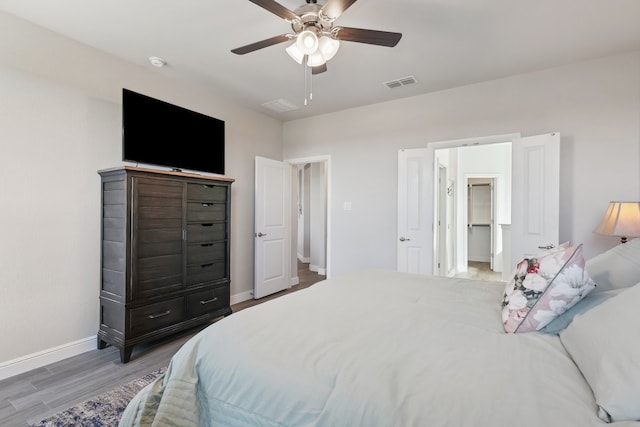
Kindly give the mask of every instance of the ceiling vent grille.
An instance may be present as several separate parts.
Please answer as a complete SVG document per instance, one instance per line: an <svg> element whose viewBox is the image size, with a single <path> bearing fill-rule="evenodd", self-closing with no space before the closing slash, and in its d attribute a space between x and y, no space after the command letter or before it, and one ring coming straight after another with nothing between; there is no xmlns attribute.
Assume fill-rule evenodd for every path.
<svg viewBox="0 0 640 427"><path fill-rule="evenodd" d="M414 76L408 76L399 79L385 82L384 81L384 85L391 89L397 88L408 85L414 84L417 82Z"/></svg>
<svg viewBox="0 0 640 427"><path fill-rule="evenodd" d="M298 109L299 107L283 99L279 99L262 104L262 106L266 108L274 111L280 113L282 113Z"/></svg>

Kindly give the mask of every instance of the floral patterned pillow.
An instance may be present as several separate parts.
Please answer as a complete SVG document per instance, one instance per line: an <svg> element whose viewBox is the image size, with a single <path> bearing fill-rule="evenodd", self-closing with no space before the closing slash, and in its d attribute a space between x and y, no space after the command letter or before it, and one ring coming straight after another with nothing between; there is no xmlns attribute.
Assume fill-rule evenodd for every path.
<svg viewBox="0 0 640 427"><path fill-rule="evenodd" d="M569 309L595 288L595 283L589 275L586 269L581 244L576 246L563 246L523 260L516 265L513 278L506 286L502 303L502 319L506 333L510 333L536 331L542 329L554 319Z"/></svg>

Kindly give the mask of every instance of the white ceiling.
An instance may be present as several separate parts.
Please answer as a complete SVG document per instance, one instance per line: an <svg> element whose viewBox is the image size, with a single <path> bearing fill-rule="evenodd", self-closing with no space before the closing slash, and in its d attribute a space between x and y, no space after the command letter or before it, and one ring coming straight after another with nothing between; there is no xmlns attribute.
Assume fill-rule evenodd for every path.
<svg viewBox="0 0 640 427"><path fill-rule="evenodd" d="M343 41L337 55L328 64L328 72L312 77L313 102L303 107L305 93L303 67L295 63L284 50L288 43L273 46L241 56L230 53L231 49L291 31L289 24L277 16L246 0L0 0L0 9L136 64L142 65L173 78L208 86L250 108L283 120L290 120L388 100L397 99L633 50L640 49L640 0L359 0L338 18L336 25L404 33L397 46L392 48ZM262 103L283 99L300 107L294 111L280 114L264 108ZM390 90L382 83L412 75L418 83ZM167 68L155 69L148 62L149 56L159 56L168 62ZM304 4L304 0L280 0L281 5L293 10Z"/></svg>

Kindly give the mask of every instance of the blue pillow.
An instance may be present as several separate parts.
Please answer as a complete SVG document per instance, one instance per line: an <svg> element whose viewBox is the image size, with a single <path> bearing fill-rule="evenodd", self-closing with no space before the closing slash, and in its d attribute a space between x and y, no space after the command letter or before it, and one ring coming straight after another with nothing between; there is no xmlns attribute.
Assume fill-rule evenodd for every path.
<svg viewBox="0 0 640 427"><path fill-rule="evenodd" d="M584 313L592 308L613 297L627 290L629 288L623 288L597 292L592 292L562 314L557 317L550 323L540 330L540 332L551 334L558 334L570 324L575 316Z"/></svg>

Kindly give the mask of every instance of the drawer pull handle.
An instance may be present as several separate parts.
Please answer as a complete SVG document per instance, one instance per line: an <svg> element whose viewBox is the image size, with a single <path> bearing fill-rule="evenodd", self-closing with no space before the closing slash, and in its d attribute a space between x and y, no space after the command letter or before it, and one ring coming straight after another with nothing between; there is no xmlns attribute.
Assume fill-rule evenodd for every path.
<svg viewBox="0 0 640 427"><path fill-rule="evenodd" d="M209 207L214 205L211 203L204 203L204 202L200 204L204 207Z"/></svg>
<svg viewBox="0 0 640 427"><path fill-rule="evenodd" d="M201 268L207 268L213 266L213 263L208 263L207 264L203 264L202 263Z"/></svg>
<svg viewBox="0 0 640 427"><path fill-rule="evenodd" d="M214 302L215 302L219 299L216 297L213 298L208 300L201 300L200 303L201 305L205 305Z"/></svg>
<svg viewBox="0 0 640 427"><path fill-rule="evenodd" d="M152 314L147 317L150 319L154 319L166 316L170 314L171 312L171 310L166 310L165 312L157 314Z"/></svg>
<svg viewBox="0 0 640 427"><path fill-rule="evenodd" d="M200 247L209 247L213 246L213 243L205 243L200 245L202 246Z"/></svg>
<svg viewBox="0 0 640 427"><path fill-rule="evenodd" d="M200 225L203 227L212 227L213 225L213 223L204 223Z"/></svg>

